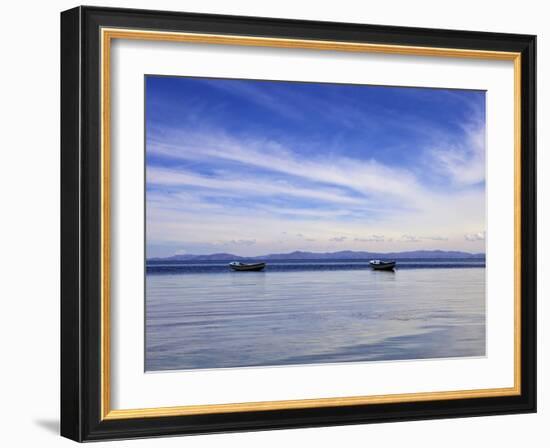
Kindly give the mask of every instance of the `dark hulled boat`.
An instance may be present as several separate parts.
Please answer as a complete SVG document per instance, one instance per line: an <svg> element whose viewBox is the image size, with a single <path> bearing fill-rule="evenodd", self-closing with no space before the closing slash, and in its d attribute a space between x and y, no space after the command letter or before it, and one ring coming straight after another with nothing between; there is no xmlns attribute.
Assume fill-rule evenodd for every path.
<svg viewBox="0 0 550 448"><path fill-rule="evenodd" d="M236 262L232 262L228 264L230 268L235 271L260 271L264 269L266 265L267 264L262 262L258 263L248 263Z"/></svg>
<svg viewBox="0 0 550 448"><path fill-rule="evenodd" d="M394 261L370 260L369 265L375 270L380 270L393 271L396 265L396 262Z"/></svg>

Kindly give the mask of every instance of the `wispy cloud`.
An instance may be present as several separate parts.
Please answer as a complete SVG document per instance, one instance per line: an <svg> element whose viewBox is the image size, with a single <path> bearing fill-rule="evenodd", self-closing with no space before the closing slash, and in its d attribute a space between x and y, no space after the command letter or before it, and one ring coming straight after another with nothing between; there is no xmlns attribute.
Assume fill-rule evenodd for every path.
<svg viewBox="0 0 550 448"><path fill-rule="evenodd" d="M415 176L407 170L382 164L373 159L359 160L342 156L328 155L317 157L302 157L298 152L271 140L258 139L238 140L230 137L223 133L196 133L192 132L177 132L168 137L164 137L164 144L152 138L148 150L152 154L158 154L187 161L206 161L223 160L258 169L303 179L321 184L342 187L362 195L383 194L387 200L392 198L397 199L422 200L422 196L429 192L422 188Z"/></svg>
<svg viewBox="0 0 550 448"><path fill-rule="evenodd" d="M221 80L202 80L202 82L214 89L224 91L230 95L235 96L246 102L251 102L256 104L284 117L294 119L302 119L303 115L297 108L281 100L279 96L272 94L262 86L261 82L256 84L244 82L237 80L233 81Z"/></svg>
<svg viewBox="0 0 550 448"><path fill-rule="evenodd" d="M186 171L182 169L178 170L152 167L147 169L147 181L150 185L165 186L190 186L222 191L228 193L238 193L253 196L271 196L275 195L299 197L340 204L356 204L362 202L357 199L343 194L334 189L325 189L319 192L314 189L302 188L282 180L270 182L266 179L249 177L242 179L231 176L220 175L214 176L205 176Z"/></svg>
<svg viewBox="0 0 550 448"><path fill-rule="evenodd" d="M232 240L224 244L238 245L251 246L255 244L256 244L256 240L252 239L250 240L246 240L240 239L242 240Z"/></svg>
<svg viewBox="0 0 550 448"><path fill-rule="evenodd" d="M484 223L484 190L466 190L445 192L425 187L412 171L388 166L373 160L362 161L333 155L324 160L305 158L274 143L266 143L266 147L275 148L264 157L257 149L248 147L246 143L231 141L224 151L203 146L180 146L164 145L162 155L186 164L201 163L218 164L219 168L205 175L185 168L147 167L147 185L174 189L184 196L179 205L189 210L199 208L205 212L228 214L250 213L254 210L256 214L276 216L281 227L293 228L298 220L322 220L334 226L334 219L350 222L376 223L395 232L389 239L406 243L426 241L446 241L438 233L456 233ZM431 230L436 237L401 238L399 232L405 221L409 231ZM319 241L324 239L321 234L310 237ZM216 197L223 201L223 205L211 200ZM189 195L193 196L199 203L190 202ZM362 231L357 230L357 238L361 238ZM223 165L228 161L237 165ZM356 240L363 243L375 242ZM373 235L377 235L375 225Z"/></svg>
<svg viewBox="0 0 550 448"><path fill-rule="evenodd" d="M341 237L333 237L329 239L329 241L334 242L341 243L347 240L347 237L343 236L339 236Z"/></svg>
<svg viewBox="0 0 550 448"><path fill-rule="evenodd" d="M361 242L383 242L386 240L385 239L384 235L378 235L374 234L366 237L354 238L354 241Z"/></svg>
<svg viewBox="0 0 550 448"><path fill-rule="evenodd" d="M467 185L474 185L485 181L485 128L480 126L475 128L469 127L465 128L464 136L462 140L457 142L450 142L445 146L436 148L431 152L431 156L434 163L439 166L443 173L449 176L452 182L462 186Z"/></svg>

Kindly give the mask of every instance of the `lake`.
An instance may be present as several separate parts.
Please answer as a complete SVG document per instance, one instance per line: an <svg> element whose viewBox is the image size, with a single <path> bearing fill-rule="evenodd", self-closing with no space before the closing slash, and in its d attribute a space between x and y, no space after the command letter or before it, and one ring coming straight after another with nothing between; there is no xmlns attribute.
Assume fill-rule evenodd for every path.
<svg viewBox="0 0 550 448"><path fill-rule="evenodd" d="M150 371L354 362L485 356L485 261L478 259L454 260L399 260L396 272L371 271L366 260L301 260L269 262L264 272L231 272L226 261L148 263L146 281L146 370Z"/></svg>

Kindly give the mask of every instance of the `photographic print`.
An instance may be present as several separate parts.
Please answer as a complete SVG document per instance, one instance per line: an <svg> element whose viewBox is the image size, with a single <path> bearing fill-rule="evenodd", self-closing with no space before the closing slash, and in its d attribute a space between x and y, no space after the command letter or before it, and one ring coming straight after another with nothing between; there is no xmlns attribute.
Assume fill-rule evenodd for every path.
<svg viewBox="0 0 550 448"><path fill-rule="evenodd" d="M485 91L162 76L146 76L146 367L146 371L338 363L485 356Z"/></svg>
<svg viewBox="0 0 550 448"><path fill-rule="evenodd" d="M536 36L531 35L341 23L80 6L61 13L61 435L76 441L136 438L536 412Z"/></svg>

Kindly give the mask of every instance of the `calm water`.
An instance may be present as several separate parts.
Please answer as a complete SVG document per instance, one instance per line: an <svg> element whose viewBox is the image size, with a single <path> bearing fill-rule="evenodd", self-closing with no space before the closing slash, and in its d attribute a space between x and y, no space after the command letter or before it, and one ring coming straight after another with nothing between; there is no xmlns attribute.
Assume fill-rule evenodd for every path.
<svg viewBox="0 0 550 448"><path fill-rule="evenodd" d="M230 272L226 262L156 264L148 267L146 282L146 371L185 369L416 359L446 357L481 356L485 355L485 270L483 261L417 261L401 261L396 272L379 272L368 270L367 261L270 262L265 272Z"/></svg>

